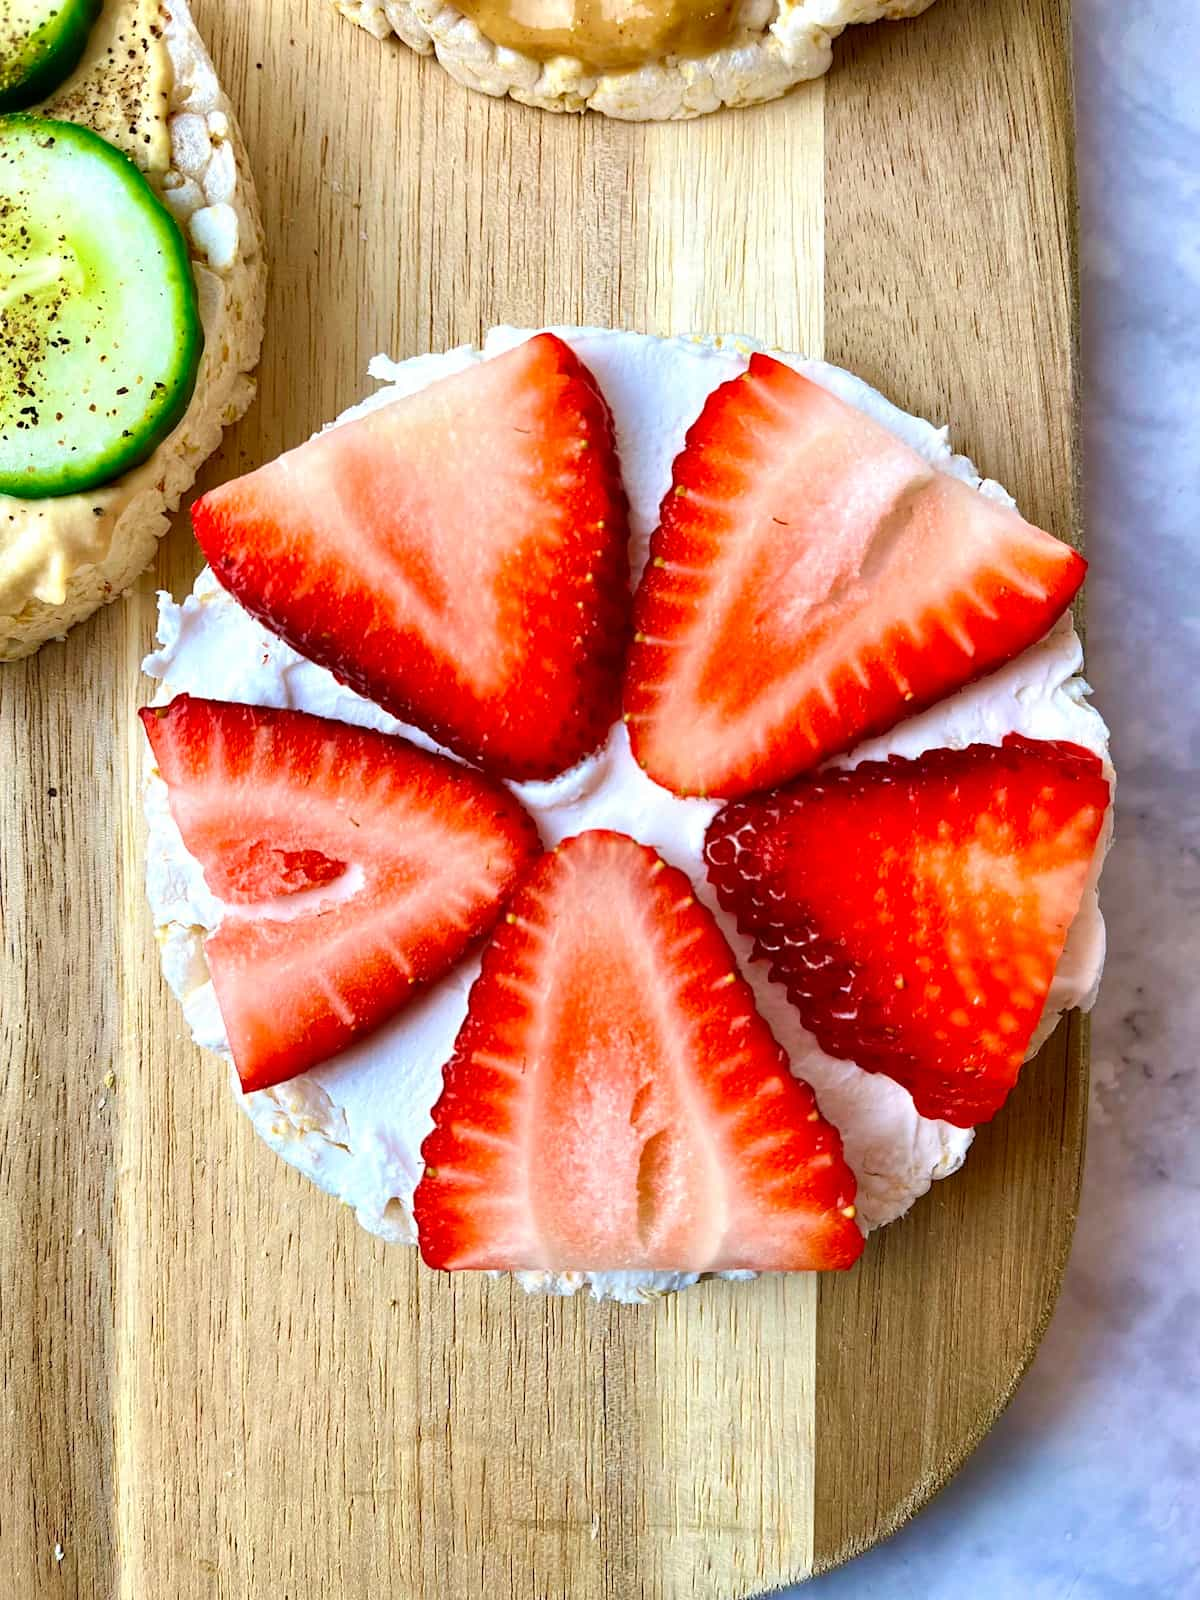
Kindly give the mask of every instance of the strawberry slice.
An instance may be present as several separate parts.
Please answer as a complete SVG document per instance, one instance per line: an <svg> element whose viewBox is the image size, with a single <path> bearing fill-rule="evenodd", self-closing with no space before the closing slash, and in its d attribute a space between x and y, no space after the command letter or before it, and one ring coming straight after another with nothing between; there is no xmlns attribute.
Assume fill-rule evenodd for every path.
<svg viewBox="0 0 1200 1600"><path fill-rule="evenodd" d="M1110 795L1098 757L1072 744L1034 741L1011 734L1000 748L935 749L914 760L863 763L852 771L826 771L772 794L727 805L713 820L706 839L707 872L721 898L826 1052L892 1077L909 1089L920 1113L965 1127L992 1118L1013 1087L1040 1019L1070 924L1078 911Z"/></svg>
<svg viewBox="0 0 1200 1600"><path fill-rule="evenodd" d="M447 747L509 779L547 778L574 764L602 742L619 711L619 680L628 633L629 589L626 509L609 410L589 372L559 338L546 334L327 432L252 473L206 494L192 509L195 534L219 581L252 613L300 652L402 720L419 725Z"/></svg>
<svg viewBox="0 0 1200 1600"><path fill-rule="evenodd" d="M323 1061L385 1021L490 930L518 877L540 850L534 823L507 790L465 767L394 737L298 712L183 697L140 712L184 844L201 863L208 886L227 905L223 920L205 942L205 954L243 1090L251 1091L284 1081Z"/></svg>
<svg viewBox="0 0 1200 1600"><path fill-rule="evenodd" d="M486 951L423 1151L426 1166L414 1203L424 1261L439 1268L688 1270L845 1268L858 1259L864 1240L853 1219L855 1186L837 1131L822 1119L810 1088L793 1077L711 915L697 903L687 877L623 834L594 830L569 839L534 866Z"/></svg>
<svg viewBox="0 0 1200 1600"><path fill-rule="evenodd" d="M634 608L635 640L626 677L625 710L635 756L652 778L677 792L735 796L774 785L922 709L1007 660L1040 638L1069 604L1086 571L1081 557L1007 508L930 465L882 426L784 364L756 353L746 373L713 391L679 454Z"/></svg>

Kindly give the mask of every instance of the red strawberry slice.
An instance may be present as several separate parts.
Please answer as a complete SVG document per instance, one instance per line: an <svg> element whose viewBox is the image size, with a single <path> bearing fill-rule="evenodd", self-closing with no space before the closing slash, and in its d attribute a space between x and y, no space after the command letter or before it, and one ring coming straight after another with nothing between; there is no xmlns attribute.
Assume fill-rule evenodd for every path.
<svg viewBox="0 0 1200 1600"><path fill-rule="evenodd" d="M780 362L755 354L746 374L716 389L686 437L634 606L635 640L626 677L625 709L635 756L653 779L677 792L735 796L780 782L925 707L1011 658L1042 636L1065 609L1084 578L1085 563L1073 550L962 482L934 469L885 428Z"/></svg>
<svg viewBox="0 0 1200 1600"><path fill-rule="evenodd" d="M402 739L290 710L255 707L182 697L140 713L184 843L200 862L209 888L228 905L223 921L205 942L205 954L242 1086L248 1092L284 1081L337 1053L398 1011L420 988L448 970L493 925L509 892L540 846L532 821L506 789L448 759L418 749Z"/></svg>
<svg viewBox="0 0 1200 1600"><path fill-rule="evenodd" d="M687 877L623 834L596 830L569 839L535 865L489 944L423 1148L426 1168L414 1200L424 1261L439 1268L712 1270L845 1268L855 1262L864 1244L854 1218L855 1183L835 1129L822 1119L810 1088L793 1077L711 915L697 903Z"/></svg>
<svg viewBox="0 0 1200 1600"><path fill-rule="evenodd" d="M890 1076L909 1089L920 1113L965 1127L992 1118L1013 1088L1044 1006L1070 924L1078 910L1110 797L1098 757L1072 744L1034 741L1011 734L1000 748L979 745L821 773L775 793L728 805L713 820L705 843L708 873L720 896L826 1052Z"/></svg>
<svg viewBox="0 0 1200 1600"><path fill-rule="evenodd" d="M446 746L506 778L546 778L569 767L601 743L619 712L619 680L628 633L629 595L626 510L609 411L590 373L559 338L545 333L506 353L322 434L257 471L208 493L192 508L195 534L219 581L252 613L299 651L402 720L419 725Z"/></svg>

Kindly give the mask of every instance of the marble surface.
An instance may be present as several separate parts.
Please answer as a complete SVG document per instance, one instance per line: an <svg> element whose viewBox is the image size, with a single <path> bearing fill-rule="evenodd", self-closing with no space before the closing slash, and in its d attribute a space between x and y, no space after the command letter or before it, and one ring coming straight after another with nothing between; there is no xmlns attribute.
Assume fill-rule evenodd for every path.
<svg viewBox="0 0 1200 1600"><path fill-rule="evenodd" d="M1102 888L1111 935L1108 968L1093 1027L1093 1098L1081 1218L1061 1301L1036 1362L1001 1423L945 1492L899 1535L851 1565L792 1593L807 1600L957 1600L964 1590L990 1600L1187 1600L1200 1596L1200 810L1200 145L1200 7L1192 0L1075 0L1082 255L1085 503L1090 557L1088 673L1112 730L1119 776L1118 835Z"/></svg>

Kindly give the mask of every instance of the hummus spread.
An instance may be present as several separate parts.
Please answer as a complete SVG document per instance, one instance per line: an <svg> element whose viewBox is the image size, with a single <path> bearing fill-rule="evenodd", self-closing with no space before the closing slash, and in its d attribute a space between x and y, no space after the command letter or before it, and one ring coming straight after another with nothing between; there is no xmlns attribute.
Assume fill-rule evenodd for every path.
<svg viewBox="0 0 1200 1600"><path fill-rule="evenodd" d="M0 661L24 656L124 590L145 567L175 505L227 425L243 412L253 392L249 379L261 338L265 277L260 224L237 128L183 0L106 0L78 68L35 113L84 123L127 153L148 177L185 232L197 285L206 345L190 407L176 429L143 464L87 493L34 500L0 495Z"/></svg>
<svg viewBox="0 0 1200 1600"><path fill-rule="evenodd" d="M171 156L167 120L172 67L165 40L166 23L159 0L108 0L91 32L82 60L72 75L37 111L41 114L84 124L124 151L149 175L164 176Z"/></svg>

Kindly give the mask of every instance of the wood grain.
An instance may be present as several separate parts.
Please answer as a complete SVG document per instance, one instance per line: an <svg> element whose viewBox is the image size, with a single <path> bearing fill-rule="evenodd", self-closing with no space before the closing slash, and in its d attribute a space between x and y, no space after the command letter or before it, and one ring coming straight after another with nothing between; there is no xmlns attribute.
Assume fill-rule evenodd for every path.
<svg viewBox="0 0 1200 1600"><path fill-rule="evenodd" d="M825 196L826 356L864 374L911 409L954 424L954 436L986 472L1008 485L1030 517L1077 544L1075 205L1068 19L1065 4L982 6L941 1L916 31L846 39L836 93L827 98ZM1003 1116L979 1135L963 1174L936 1188L908 1219L874 1239L859 1274L820 1283L814 1564L830 1566L889 1532L940 1488L1002 1409L1031 1358L1053 1305L1074 1226L1086 1112L1086 1024L1073 1016L1025 1073ZM977 69L962 76L951 102L931 92L931 77L965 31ZM886 153L872 136L884 97L890 109ZM891 1293L896 1282L923 1285L918 1295ZM857 1395L853 1428L846 1427L847 1401Z"/></svg>
<svg viewBox="0 0 1200 1600"><path fill-rule="evenodd" d="M514 1600L690 1600L745 1596L830 1564L879 1537L937 1488L1006 1400L1048 1316L1070 1235L1082 1147L1083 1042L1078 1022L1060 1033L960 1175L873 1243L849 1278L713 1284L643 1309L529 1299L506 1283L443 1282L374 1238L256 1143L212 1062L194 1053L162 984L143 898L133 719L157 584L184 591L198 564L183 520L136 594L0 677L3 1133L0 1137L1 1558L13 1595L230 1600L514 1595ZM321 0L203 0L195 9L242 114L267 219L274 274L259 403L206 472L211 483L274 455L362 394L366 360L477 339L492 323L591 322L666 332L741 331L852 364L908 407L955 420L956 438L1057 532L1074 530L1072 190L1065 20L1059 0L943 1L923 20L844 41L833 77L770 107L662 129L554 117L466 93L429 64L350 30Z"/></svg>

